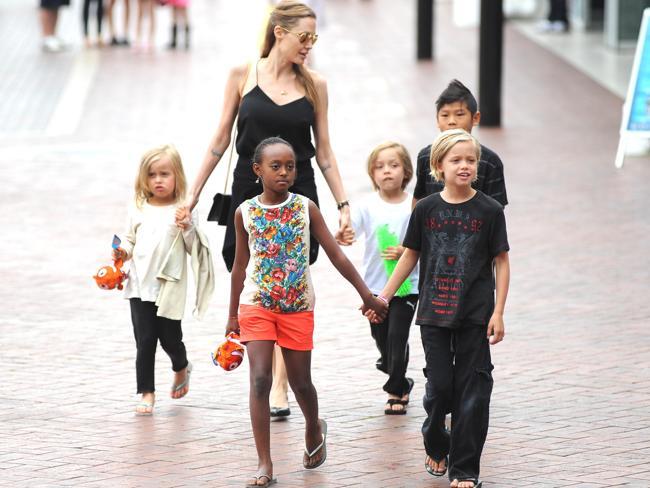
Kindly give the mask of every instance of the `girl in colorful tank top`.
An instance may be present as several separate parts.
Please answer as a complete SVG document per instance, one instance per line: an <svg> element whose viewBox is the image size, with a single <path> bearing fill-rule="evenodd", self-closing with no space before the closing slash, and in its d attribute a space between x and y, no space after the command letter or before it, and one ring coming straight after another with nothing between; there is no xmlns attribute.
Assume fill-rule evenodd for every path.
<svg viewBox="0 0 650 488"><path fill-rule="evenodd" d="M257 146L253 158L253 169L263 186L263 193L244 202L235 211L236 249L231 279L231 296L226 333L237 331L247 348L250 365L250 414L258 456L258 471L248 484L262 486L275 481L270 453L270 423L269 396L272 380L272 358L275 343L281 347L290 383L305 418L305 446L302 462L306 469L316 468L326 460L327 423L319 418L317 394L311 380L311 351L313 347L313 314L315 298L309 271L309 248L311 235L317 240L336 268L356 289L363 301L362 311L374 311L382 317L387 313L387 304L374 296L331 235L317 206L307 198L288 191L296 179L296 158L292 146L280 137L266 138Z"/></svg>
<svg viewBox="0 0 650 488"><path fill-rule="evenodd" d="M248 233L248 244L251 251L251 257L246 272L247 277L240 300L240 305L245 304L260 306L273 312L286 313L312 311L314 306L314 297L308 263L309 239L309 214L308 209L309 199L301 195L289 193L285 201L277 205L263 205L258 197L246 201L241 205L244 230Z"/></svg>

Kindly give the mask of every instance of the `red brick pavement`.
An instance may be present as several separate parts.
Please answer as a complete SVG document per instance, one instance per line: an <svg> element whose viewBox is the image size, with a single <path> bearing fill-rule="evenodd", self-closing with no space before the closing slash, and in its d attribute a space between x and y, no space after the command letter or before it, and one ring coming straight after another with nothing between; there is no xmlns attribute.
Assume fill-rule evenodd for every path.
<svg viewBox="0 0 650 488"><path fill-rule="evenodd" d="M252 3L196 0L193 5L196 39L193 51L136 55L128 51L70 52L50 57L38 51L33 7L12 1L0 7L0 72L0 179L2 183L0 224L5 229L2 256L0 362L4 370L0 430L0 486L71 486L240 486L257 465L247 416L247 365L228 375L212 365L209 354L222 332L228 286L226 271L218 258L219 290L205 322L185 321L186 345L195 367L189 396L176 402L167 397L168 363L161 352L157 367L159 397L154 418L134 417L134 350L127 305L117 294L96 290L89 276L106 260L111 234L121 226L139 154L151 144L171 139L180 147L191 179L217 120L226 68L244 57L241 9L253 10ZM650 264L647 241L650 231L647 160L631 158L620 172L613 165L621 101L513 30L507 28L503 128L477 131L481 139L504 159L511 205L507 208L513 276L506 317L507 337L493 352L496 367L490 431L482 461L482 477L491 487L650 486L650 382L647 372L650 356ZM434 137L433 99L451 77L459 77L475 88L477 31L448 26L449 5L440 5L436 63L413 63L413 8L387 0L328 0L327 23L315 52L315 66L329 78L332 140L352 202L370 188L363 169L365 156L377 142L389 138L403 141L414 155ZM273 456L280 486L355 486L442 487L448 484L424 473L420 435L423 362L417 327L413 327L411 374L416 380L411 409L406 417L383 416L382 376L373 367L376 353L352 288L339 278L323 258L314 268L318 299L314 378L330 431L327 463L314 472L301 469L302 426L296 403L290 421L272 423ZM80 118L65 126L52 123L53 114L69 109L60 99L79 76L88 82ZM220 189L221 168L210 182L199 208L205 216L210 194ZM331 196L320 191L327 219L334 225L336 217ZM62 25L69 38L75 38L76 20L69 11ZM217 256L222 230L207 225ZM360 246L349 253L360 264Z"/></svg>

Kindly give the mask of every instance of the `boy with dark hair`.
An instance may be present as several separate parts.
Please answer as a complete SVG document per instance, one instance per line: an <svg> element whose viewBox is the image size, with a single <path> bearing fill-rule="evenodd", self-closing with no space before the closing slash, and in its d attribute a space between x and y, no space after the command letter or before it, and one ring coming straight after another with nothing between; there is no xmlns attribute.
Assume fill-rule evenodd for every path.
<svg viewBox="0 0 650 488"><path fill-rule="evenodd" d="M441 132L446 130L459 128L471 133L472 128L479 124L481 115L475 98L467 87L454 78L436 100L436 121ZM495 199L504 206L508 203L502 162L497 154L488 148L481 144L481 157L478 168L478 180L471 185L476 189ZM417 158L416 183L413 195L413 203L429 195L440 192L443 188L443 184L434 180L430 172L430 160L431 144L420 151Z"/></svg>

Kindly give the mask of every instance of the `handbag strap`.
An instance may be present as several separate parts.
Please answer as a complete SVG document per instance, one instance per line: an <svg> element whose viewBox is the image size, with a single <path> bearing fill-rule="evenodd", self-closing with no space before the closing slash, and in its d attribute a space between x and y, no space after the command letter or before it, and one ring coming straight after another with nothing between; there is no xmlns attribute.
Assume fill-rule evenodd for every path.
<svg viewBox="0 0 650 488"><path fill-rule="evenodd" d="M233 136L231 139L230 151L228 164L225 184L224 187L224 194L227 194L228 184L228 180L230 176L231 172L230 170L231 166L233 151L236 141L237 135L237 131L238 115L234 121ZM245 89L250 74L251 62L247 63L247 68L245 77L243 85L241 87L242 90ZM240 94L241 97L241 91ZM241 104L241 98L240 101Z"/></svg>
<svg viewBox="0 0 650 488"><path fill-rule="evenodd" d="M239 110L237 110L237 117L235 117L235 121L233 123L233 136L230 142L230 154L228 157L228 169L226 173L226 183L223 187L223 191L224 195L228 192L228 178L230 178L230 166L232 163L232 152L235 147L235 143L237 140L237 122L239 119ZM248 62L246 68L246 76L244 79L244 83L240 86L243 91L246 87L246 83L248 83L248 77L251 72L251 66L252 62ZM257 63L259 63L258 59L255 65L255 80L257 83ZM241 105L241 98L239 102ZM241 91L240 94L241 97Z"/></svg>
<svg viewBox="0 0 650 488"><path fill-rule="evenodd" d="M230 150L226 177L224 187L224 194L227 194L228 185L228 181L231 173L231 167L233 152L237 135L237 122L238 116L234 122L234 129L233 131L234 135L231 141L230 146Z"/></svg>

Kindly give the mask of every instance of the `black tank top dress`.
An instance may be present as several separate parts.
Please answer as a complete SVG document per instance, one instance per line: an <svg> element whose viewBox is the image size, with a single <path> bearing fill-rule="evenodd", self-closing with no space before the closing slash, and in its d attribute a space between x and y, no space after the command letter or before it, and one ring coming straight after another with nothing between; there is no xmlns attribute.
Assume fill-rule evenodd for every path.
<svg viewBox="0 0 650 488"><path fill-rule="evenodd" d="M318 206L318 198L311 159L316 154L311 139L311 130L314 124L315 116L313 107L305 96L283 105L278 105L257 85L242 97L238 115L238 133L236 143L238 159L233 175L232 192L232 201L228 218L222 253L227 269L232 272L235 250L234 213L241 203L262 193L263 189L261 183L256 183L257 178L252 169L252 159L256 146L265 138L277 136L283 138L293 146L296 156L297 177L294 184L288 191L308 197ZM318 242L312 237L310 241L310 264L315 263L318 253Z"/></svg>

